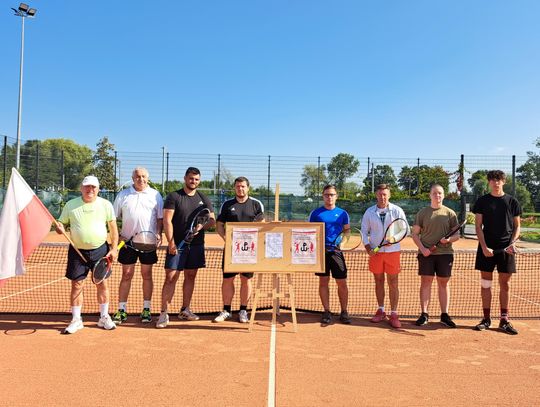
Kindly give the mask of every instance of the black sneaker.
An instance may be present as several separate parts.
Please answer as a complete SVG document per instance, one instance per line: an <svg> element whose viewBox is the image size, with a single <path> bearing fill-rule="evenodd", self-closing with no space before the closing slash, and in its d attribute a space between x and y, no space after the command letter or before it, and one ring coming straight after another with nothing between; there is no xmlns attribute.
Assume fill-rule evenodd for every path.
<svg viewBox="0 0 540 407"><path fill-rule="evenodd" d="M332 316L330 311L324 311L322 315L321 322L321 324L327 325L331 323L332 319Z"/></svg>
<svg viewBox="0 0 540 407"><path fill-rule="evenodd" d="M415 323L418 326L422 326L427 324L429 320L429 315L426 313L422 312L420 316Z"/></svg>
<svg viewBox="0 0 540 407"><path fill-rule="evenodd" d="M491 319L489 318L483 318L480 322L480 323L476 325L473 329L479 331L483 331L488 329L491 325Z"/></svg>
<svg viewBox="0 0 540 407"><path fill-rule="evenodd" d="M501 319L499 325L499 329L508 334L513 335L517 335L518 333L518 331L514 328L510 322L510 321L503 319Z"/></svg>
<svg viewBox="0 0 540 407"><path fill-rule="evenodd" d="M451 318L447 313L442 313L441 316L440 322L444 325L450 328L456 328L456 325Z"/></svg>
<svg viewBox="0 0 540 407"><path fill-rule="evenodd" d="M339 318L341 323L346 324L351 324L351 319L347 311L342 311Z"/></svg>

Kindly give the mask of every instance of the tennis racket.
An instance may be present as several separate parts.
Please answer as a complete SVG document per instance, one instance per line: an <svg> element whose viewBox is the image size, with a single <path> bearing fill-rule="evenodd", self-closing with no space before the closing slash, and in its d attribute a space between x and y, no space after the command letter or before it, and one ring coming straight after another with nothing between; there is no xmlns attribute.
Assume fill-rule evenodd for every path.
<svg viewBox="0 0 540 407"><path fill-rule="evenodd" d="M465 226L466 222L466 220L463 221L463 222L454 227L445 235L438 240L437 243L436 243L429 248L430 251L433 252L436 250L439 243L441 239L448 239L460 230L461 228Z"/></svg>
<svg viewBox="0 0 540 407"><path fill-rule="evenodd" d="M385 231L385 235L378 246L372 250L375 254L383 247L389 246L398 243L406 237L408 233L408 225L405 219L397 218L390 223Z"/></svg>
<svg viewBox="0 0 540 407"><path fill-rule="evenodd" d="M511 255L524 254L528 253L517 249L514 245L519 240L518 236L515 240L511 241L509 245L504 248L500 249L497 249L493 250L493 254L498 254L505 253Z"/></svg>
<svg viewBox="0 0 540 407"><path fill-rule="evenodd" d="M204 227L211 219L210 214L210 210L207 208L203 208L195 215L193 220L187 233L182 241L178 244L177 248L178 252L181 252L185 246L191 244L193 239Z"/></svg>
<svg viewBox="0 0 540 407"><path fill-rule="evenodd" d="M159 236L151 231L141 231L132 236L131 238L126 241L123 241L119 244L118 249L123 248L124 244L134 250L143 253L149 253L155 251L159 245L161 240Z"/></svg>
<svg viewBox="0 0 540 407"><path fill-rule="evenodd" d="M362 243L361 230L355 227L352 227L349 229L341 232L334 240L331 245L326 246L326 251L331 252L336 252L351 251L357 249Z"/></svg>
<svg viewBox="0 0 540 407"><path fill-rule="evenodd" d="M101 259L97 261L92 269L92 282L96 285L100 284L111 275L112 271L112 263L111 259L107 256L101 258Z"/></svg>

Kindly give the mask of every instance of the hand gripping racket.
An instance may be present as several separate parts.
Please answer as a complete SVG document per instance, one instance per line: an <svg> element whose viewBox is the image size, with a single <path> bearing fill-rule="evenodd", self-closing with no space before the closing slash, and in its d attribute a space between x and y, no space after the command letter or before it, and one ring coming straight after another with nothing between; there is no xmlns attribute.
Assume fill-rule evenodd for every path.
<svg viewBox="0 0 540 407"><path fill-rule="evenodd" d="M464 221L451 229L448 233L443 236L434 244L428 249L432 252L436 250L438 245L442 239L448 239L456 233L463 227L464 227L466 223L466 219Z"/></svg>
<svg viewBox="0 0 540 407"><path fill-rule="evenodd" d="M350 229L342 231L334 240L330 245L326 246L326 251L331 252L337 252L350 251L354 250L359 247L362 243L361 230L355 227L351 227Z"/></svg>
<svg viewBox="0 0 540 407"><path fill-rule="evenodd" d="M376 253L383 247L392 245L398 243L406 237L408 233L408 225L405 219L397 218L390 223L387 228L384 236L380 243L377 247L373 249L373 252Z"/></svg>
<svg viewBox="0 0 540 407"><path fill-rule="evenodd" d="M141 231L132 236L131 238L126 241L121 242L118 247L119 250L124 244L134 250L138 252L145 253L149 253L155 251L159 245L161 240L158 235L151 231Z"/></svg>

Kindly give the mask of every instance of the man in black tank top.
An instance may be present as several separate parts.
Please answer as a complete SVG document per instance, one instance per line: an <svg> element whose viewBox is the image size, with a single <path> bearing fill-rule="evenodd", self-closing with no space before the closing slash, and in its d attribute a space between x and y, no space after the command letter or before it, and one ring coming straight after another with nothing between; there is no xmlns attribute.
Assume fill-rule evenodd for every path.
<svg viewBox="0 0 540 407"><path fill-rule="evenodd" d="M225 201L221 207L217 220L217 232L225 241L225 224L228 222L251 222L255 220L261 220L264 210L263 204L259 200L249 197L249 180L244 177L239 177L234 181L235 194L235 198ZM231 305L234 294L234 278L239 273L224 273L222 285L223 309L212 322L222 322L232 317L232 312ZM254 273L241 273L240 306L240 311L238 317L240 323L248 323L247 304L251 295L252 286L251 281ZM222 262L222 268L224 268L224 262Z"/></svg>

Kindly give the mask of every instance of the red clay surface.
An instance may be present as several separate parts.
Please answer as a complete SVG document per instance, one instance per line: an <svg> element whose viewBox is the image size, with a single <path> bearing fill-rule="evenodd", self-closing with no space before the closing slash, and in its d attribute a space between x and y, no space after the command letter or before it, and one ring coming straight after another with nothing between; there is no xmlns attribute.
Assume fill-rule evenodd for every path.
<svg viewBox="0 0 540 407"><path fill-rule="evenodd" d="M131 321L110 332L96 327L95 317L85 317L85 329L69 336L59 334L69 321L66 316L0 315L0 347L3 351L0 369L3 379L0 405L13 406L133 405L175 406L267 406L267 396L270 329L268 312L258 314L258 322L251 334L235 321L213 324L208 316L197 322L182 322L173 317L168 328L160 330ZM299 332L293 333L288 312L283 312L277 327L276 368L276 406L463 406L478 405L501 406L525 406L540 405L540 396L537 389L540 378L540 321L514 321L520 335L510 336L496 331L478 332L469 329L475 321L457 321L460 327L451 331L435 322L420 328L406 321L402 330L391 330L387 324L372 324L366 319L355 318L349 327L338 323L322 328L317 314L299 314Z"/></svg>

